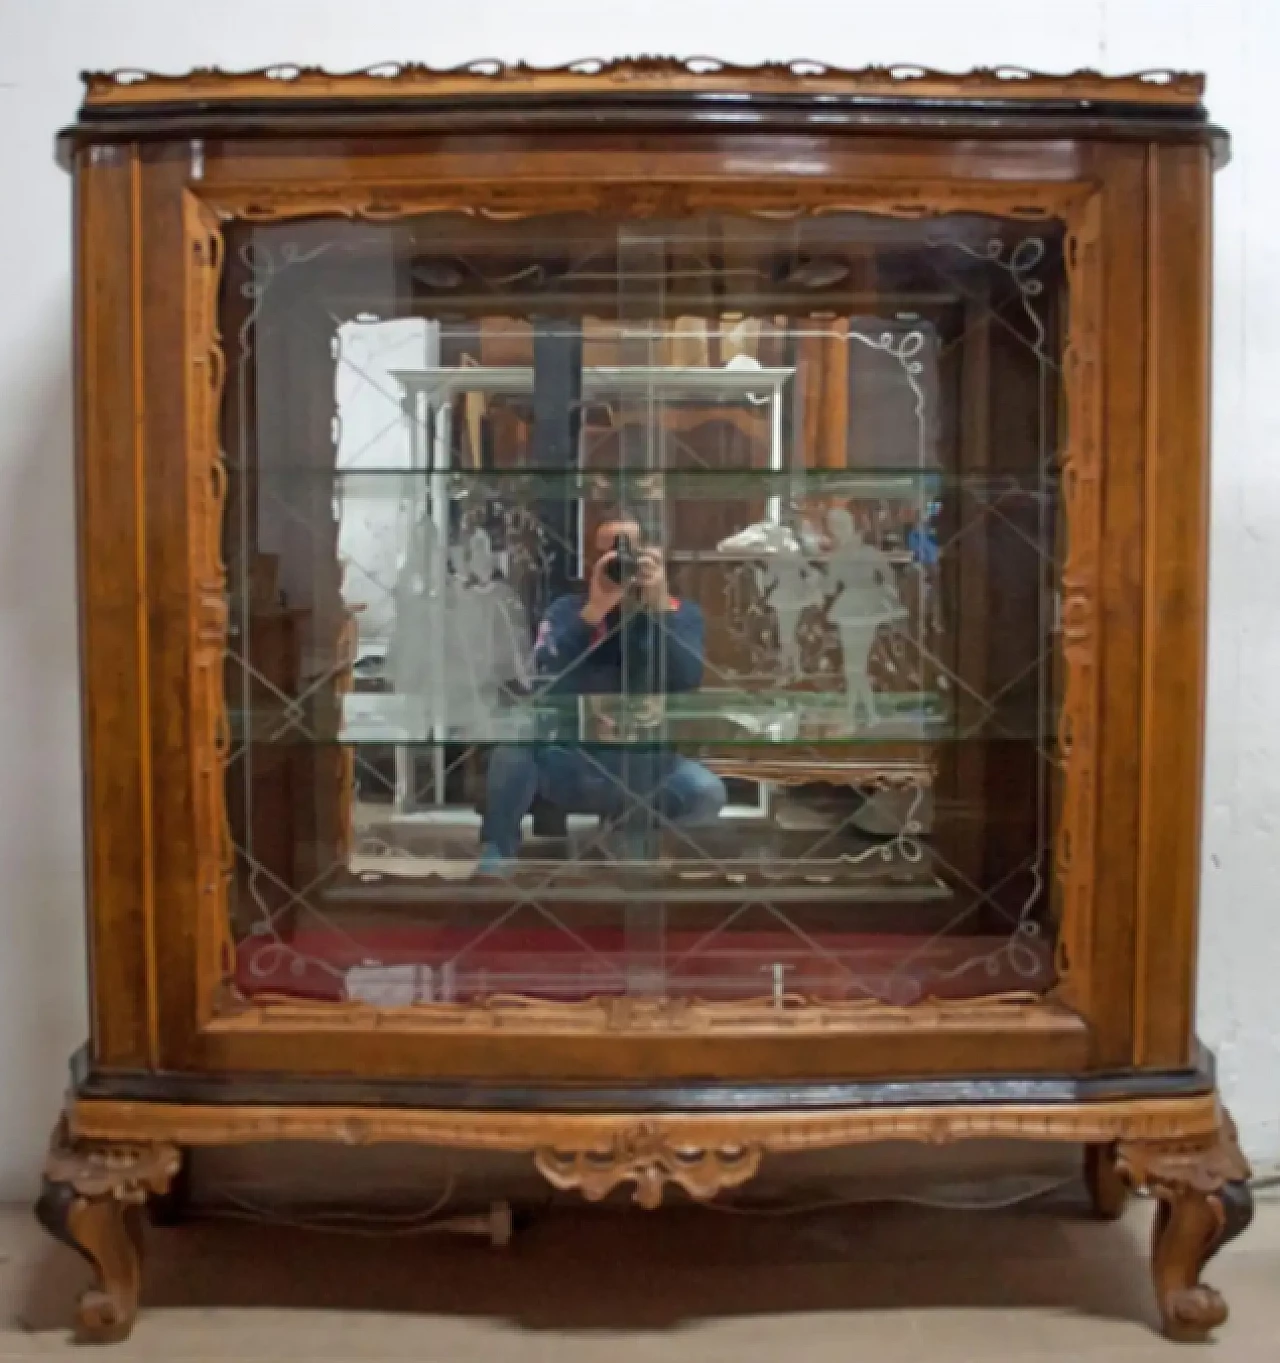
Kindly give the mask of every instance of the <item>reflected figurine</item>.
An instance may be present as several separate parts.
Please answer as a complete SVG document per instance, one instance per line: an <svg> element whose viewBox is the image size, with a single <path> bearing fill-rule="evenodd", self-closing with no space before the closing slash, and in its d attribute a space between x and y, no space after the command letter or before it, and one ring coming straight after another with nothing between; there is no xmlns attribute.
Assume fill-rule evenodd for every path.
<svg viewBox="0 0 1280 1363"><path fill-rule="evenodd" d="M821 603L823 595L820 577L801 551L796 537L784 524L769 526L766 542L767 566L756 567L756 580L762 601L775 615L779 652L779 681L799 680L803 676L800 631L804 610Z"/></svg>
<svg viewBox="0 0 1280 1363"><path fill-rule="evenodd" d="M489 533L482 527L476 527L467 540L467 567L472 578L478 584L488 585L493 582L497 566L496 558L492 549L492 543Z"/></svg>
<svg viewBox="0 0 1280 1363"><path fill-rule="evenodd" d="M387 675L395 693L424 696L429 687L428 654L423 642L438 636L443 601L438 578L442 577L437 530L426 511L410 520L403 551L399 559L393 592L394 619L387 651Z"/></svg>
<svg viewBox="0 0 1280 1363"><path fill-rule="evenodd" d="M860 715L869 724L879 719L869 669L870 655L880 626L908 615L899 598L888 555L864 541L851 513L842 507L830 510L827 519L832 545L828 571L828 587L835 590L827 605L827 617L838 630L850 722L856 725Z"/></svg>
<svg viewBox="0 0 1280 1363"><path fill-rule="evenodd" d="M529 638L524 609L511 586L500 575L490 536L484 528L476 528L467 540L466 571L451 582L451 608L446 640L456 679L446 690L451 697L460 692L483 716L497 700L500 687L513 681L526 688L532 681Z"/></svg>
<svg viewBox="0 0 1280 1363"><path fill-rule="evenodd" d="M513 682L526 686L532 681L529 638L524 610L514 590L497 573L498 563L487 531L474 529L464 545L453 544L442 554L439 530L425 513L413 525L395 584L395 624L388 652L388 674L397 693L418 698L424 722L434 728L471 728L482 725L499 702L502 686Z"/></svg>

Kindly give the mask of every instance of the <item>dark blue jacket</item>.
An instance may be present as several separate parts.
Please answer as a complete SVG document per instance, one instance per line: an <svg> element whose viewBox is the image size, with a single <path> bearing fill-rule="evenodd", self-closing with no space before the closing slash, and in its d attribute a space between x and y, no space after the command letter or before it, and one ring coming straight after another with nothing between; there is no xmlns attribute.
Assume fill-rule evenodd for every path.
<svg viewBox="0 0 1280 1363"><path fill-rule="evenodd" d="M673 609L656 614L639 609L611 612L600 627L594 628L580 618L588 597L581 593L558 597L548 609L540 625L534 652L536 670L549 683L545 689L552 694L667 693L693 690L702 685L705 624L701 610L694 602L678 602Z"/></svg>

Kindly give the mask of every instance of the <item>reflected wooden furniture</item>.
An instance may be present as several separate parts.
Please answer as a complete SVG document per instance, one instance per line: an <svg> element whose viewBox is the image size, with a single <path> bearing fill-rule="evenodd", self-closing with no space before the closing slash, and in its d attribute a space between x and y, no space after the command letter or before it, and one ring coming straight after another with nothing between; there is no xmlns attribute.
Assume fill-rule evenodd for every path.
<svg viewBox="0 0 1280 1363"><path fill-rule="evenodd" d="M1193 1027L1205 614L1210 179L1226 138L1207 124L1197 76L840 70L813 62L750 67L644 59L537 69L483 63L442 72L416 65L341 76L310 69L188 76L90 75L81 118L59 141L76 186L80 421L78 445L93 1018L46 1166L41 1221L90 1260L97 1278L79 1308L85 1338L123 1338L134 1323L140 1283L137 1208L170 1187L187 1148L258 1141L419 1142L460 1149L524 1151L552 1185L599 1199L624 1186L647 1208L673 1188L701 1200L744 1185L776 1155L882 1140L946 1141L991 1136L1080 1142L1098 1214L1115 1215L1128 1188L1157 1199L1153 1277L1169 1336L1202 1339L1227 1313L1200 1270L1249 1221L1248 1171ZM720 1005L687 998L515 999L380 1009L365 1004L243 999L231 989L224 671L228 608L221 520L229 505L225 432L275 395L226 384L228 343L254 304L243 288L219 302L229 243L254 223L403 224L445 212L488 226L564 213L606 222L734 212L767 223L856 212L903 224L977 213L1061 227L1069 289L1061 400L1067 410L1062 517L1070 533L1060 584L1061 784L1052 874L1059 947L1052 990L896 1007L776 997ZM311 384L282 435L294 464L332 448L333 385ZM333 544L314 549L313 639L347 638ZM316 322L303 353L288 338L290 371L331 374L330 332L304 289L288 305ZM819 362L826 386L811 439L828 443L848 404L837 342ZM961 445L989 429L994 396L979 371L954 402ZM986 754L947 773L951 783L999 784ZM328 756L333 787L349 779L349 762ZM339 817L317 835L342 840Z"/></svg>

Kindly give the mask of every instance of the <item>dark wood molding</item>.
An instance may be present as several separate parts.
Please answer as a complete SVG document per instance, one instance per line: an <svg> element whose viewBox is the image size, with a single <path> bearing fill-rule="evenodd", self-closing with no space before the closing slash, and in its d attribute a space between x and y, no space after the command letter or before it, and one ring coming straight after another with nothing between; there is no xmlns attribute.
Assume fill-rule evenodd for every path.
<svg viewBox="0 0 1280 1363"><path fill-rule="evenodd" d="M887 1081L786 1083L551 1084L323 1077L235 1073L211 1074L106 1070L95 1067L85 1050L71 1059L72 1094L75 1099L212 1104L273 1104L295 1102L312 1105L382 1104L391 1107L421 1107L502 1111L531 1110L649 1112L677 1111L738 1112L964 1104L984 1105L1008 1103L1068 1104L1128 1098L1180 1097L1212 1092L1215 1077L1213 1057L1202 1049L1193 1068L1169 1071L1128 1071L1075 1076L982 1077L973 1076Z"/></svg>
<svg viewBox="0 0 1280 1363"><path fill-rule="evenodd" d="M583 60L550 69L482 60L444 69L399 62L342 74L284 64L242 73L203 68L184 74L120 71L84 73L85 98L77 123L58 135L59 159L69 168L77 147L105 142L190 138L379 136L439 132L503 134L660 131L803 132L1019 138L1063 137L1211 142L1219 165L1227 160L1227 136L1206 123L1202 75L1157 70L1109 77L1089 70L1054 75L1005 66L952 74L909 65L844 69L809 60L741 66L708 58Z"/></svg>

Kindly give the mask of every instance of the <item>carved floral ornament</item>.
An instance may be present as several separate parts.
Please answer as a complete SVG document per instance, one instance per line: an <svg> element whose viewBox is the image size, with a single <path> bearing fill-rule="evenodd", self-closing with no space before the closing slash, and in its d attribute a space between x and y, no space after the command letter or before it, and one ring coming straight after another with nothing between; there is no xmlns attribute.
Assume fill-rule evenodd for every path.
<svg viewBox="0 0 1280 1363"><path fill-rule="evenodd" d="M634 90L697 93L821 94L868 97L986 100L1032 104L1038 101L1105 102L1198 109L1205 86L1202 75L1154 69L1111 77L1089 69L1054 75L1014 66L983 67L956 74L904 63L847 69L807 59L741 65L709 57L640 56L635 58L583 59L547 68L486 58L440 69L423 63L388 62L349 72L330 72L318 67L283 63L240 73L202 67L176 76L129 69L83 73L86 109L217 100L288 102L323 99L359 101L500 93L557 94L616 94Z"/></svg>
<svg viewBox="0 0 1280 1363"><path fill-rule="evenodd" d="M1215 1193L1227 1184L1250 1179L1252 1171L1239 1146L1237 1131L1233 1120L1224 1113L1217 1143L1206 1148L1204 1141L1174 1139L1120 1146L1119 1168L1126 1179L1135 1187L1145 1189L1157 1194L1182 1191L1206 1194Z"/></svg>
<svg viewBox="0 0 1280 1363"><path fill-rule="evenodd" d="M177 1148L169 1143L142 1143L80 1144L72 1142L64 1120L54 1130L45 1166L45 1179L51 1183L65 1185L79 1198L107 1198L134 1205L142 1204L149 1195L166 1193L182 1162Z"/></svg>
<svg viewBox="0 0 1280 1363"><path fill-rule="evenodd" d="M727 1144L711 1148L683 1142L649 1122L619 1129L607 1148L564 1151L545 1146L535 1151L535 1165L544 1178L560 1191L578 1190L587 1201L600 1201L621 1184L634 1183L634 1202L649 1211L659 1207L668 1184L676 1184L697 1201L710 1200L724 1190L743 1185L757 1174L765 1149L760 1143Z"/></svg>
<svg viewBox="0 0 1280 1363"><path fill-rule="evenodd" d="M248 1031L272 1025L315 1025L341 1017L349 1026L373 1029L391 1017L404 1030L467 1035L537 1031L542 1035L675 1035L819 1034L877 1028L889 1021L900 1028L941 1032L966 1029L998 1015L1002 1026L1031 1032L1052 1026L1059 1015L1044 1009L1040 997L1027 991L989 994L974 1000L938 998L928 994L903 1004L884 1003L875 998L831 1002L788 991L735 1001L597 995L581 1001L552 1000L511 994L491 995L471 1004L419 1002L394 1008L355 1001L300 1002L289 995L259 994L248 1004L224 981L216 991L217 1011L225 1025Z"/></svg>
<svg viewBox="0 0 1280 1363"><path fill-rule="evenodd" d="M983 183L879 181L806 184L800 190L793 178L753 180L748 193L736 182L639 179L517 182L487 179L460 181L363 182L352 180L286 185L220 183L214 200L200 201L213 226L230 220L265 223L322 215L372 222L391 222L418 215L449 213L501 222L556 213L584 213L608 217L645 218L678 217L698 212L733 212L776 221L850 213L871 213L884 217L922 220L950 212L987 213L1035 223L1079 215L1098 187L1086 181L1064 184L1006 181Z"/></svg>

